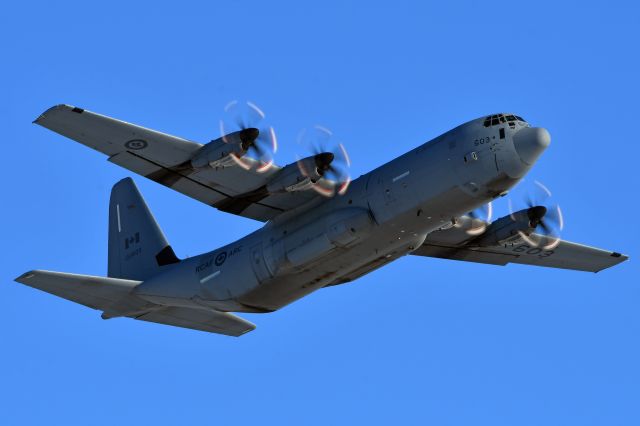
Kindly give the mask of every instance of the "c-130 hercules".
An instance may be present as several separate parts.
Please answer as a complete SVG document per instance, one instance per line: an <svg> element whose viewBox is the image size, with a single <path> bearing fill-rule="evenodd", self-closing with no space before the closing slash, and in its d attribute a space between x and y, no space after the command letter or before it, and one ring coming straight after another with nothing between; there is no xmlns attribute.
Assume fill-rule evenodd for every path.
<svg viewBox="0 0 640 426"><path fill-rule="evenodd" d="M35 123L106 154L109 161L223 211L265 222L262 228L226 246L198 256L178 259L130 177L115 184L111 192L109 215L108 277L102 277L36 270L20 275L18 282L102 311L102 318L125 317L239 337L256 326L230 312L269 313L319 289L349 282L407 254L501 265L516 263L597 272L626 260L628 256L561 240L557 232L563 223L559 209L533 203L494 222L470 213L503 195L524 177L550 143L549 131L532 126L513 114L497 114L467 122L350 182L346 169L349 160L342 146L335 152L321 151L281 168L274 165L271 157L276 146L274 130L240 123L234 132L221 120L222 137L203 145L67 105L57 105L44 112ZM226 110L243 107L259 121L265 116L254 104L231 103Z"/></svg>

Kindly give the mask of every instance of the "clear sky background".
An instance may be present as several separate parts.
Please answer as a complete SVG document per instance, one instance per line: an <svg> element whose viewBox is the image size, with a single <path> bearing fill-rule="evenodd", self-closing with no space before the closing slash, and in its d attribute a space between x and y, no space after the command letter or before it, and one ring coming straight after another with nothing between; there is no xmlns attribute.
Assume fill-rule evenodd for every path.
<svg viewBox="0 0 640 426"><path fill-rule="evenodd" d="M640 425L640 323L638 191L639 8L635 2L390 2L386 5L348 2L177 2L173 4L108 1L99 6L88 2L13 2L3 5L0 21L1 58L0 82L3 164L0 290L0 424L274 424L587 425ZM550 131L553 141L530 175L548 185L566 213L565 238L629 254L631 261L598 274L517 266L500 267L426 258L404 258L351 284L322 290L271 315L245 315L258 329L238 339L124 319L101 320L98 312L12 282L15 277L32 268L106 275L108 198L112 184L129 174L98 153L30 123L53 104L67 103L202 142L218 136L218 120L225 104L232 99L251 99L265 109L280 138L279 164L295 160L297 131L315 124L327 125L350 150L355 177L470 119L497 112L513 112ZM145 179L134 177L179 256L195 255L234 240L259 227L260 223L222 213Z"/></svg>

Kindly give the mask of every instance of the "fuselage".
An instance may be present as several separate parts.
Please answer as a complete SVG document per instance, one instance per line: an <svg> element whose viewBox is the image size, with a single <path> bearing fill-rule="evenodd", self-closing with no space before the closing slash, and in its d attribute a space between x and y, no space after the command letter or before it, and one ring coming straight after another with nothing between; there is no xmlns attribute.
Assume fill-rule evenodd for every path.
<svg viewBox="0 0 640 426"><path fill-rule="evenodd" d="M403 256L418 248L430 232L449 225L459 216L503 195L525 175L549 143L549 133L541 128L533 128L517 117L508 113L473 120L455 128L354 180L345 194L331 198L317 197L309 203L279 216L257 231L223 247L164 268L162 273L136 287L136 294L155 303L188 306L206 306L226 311L247 312L268 312L276 310L318 289L351 281Z"/></svg>

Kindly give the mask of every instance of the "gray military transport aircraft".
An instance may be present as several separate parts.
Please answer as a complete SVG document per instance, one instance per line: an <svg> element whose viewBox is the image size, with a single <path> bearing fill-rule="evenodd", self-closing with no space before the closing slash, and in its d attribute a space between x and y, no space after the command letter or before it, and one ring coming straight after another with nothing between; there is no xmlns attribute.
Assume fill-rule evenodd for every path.
<svg viewBox="0 0 640 426"><path fill-rule="evenodd" d="M350 182L346 169L350 160L341 144L334 152L323 150L280 168L272 163L277 141L272 128L239 123L234 131L221 120L222 137L204 145L67 105L57 105L44 112L34 122L107 155L109 161L220 210L267 223L262 228L230 244L199 256L178 259L131 178L116 182L110 196L107 277L35 270L24 273L16 281L103 312L102 318L124 317L234 336L252 331L255 325L229 312L270 313L321 288L348 283L407 254L499 265L515 263L596 272L627 260L626 255L561 240L557 231L562 227L561 209L531 202L527 207L492 222L483 212L492 200L505 194L527 173L551 142L547 129L532 126L514 114L496 114L467 122ZM265 117L254 104L246 104L255 116Z"/></svg>

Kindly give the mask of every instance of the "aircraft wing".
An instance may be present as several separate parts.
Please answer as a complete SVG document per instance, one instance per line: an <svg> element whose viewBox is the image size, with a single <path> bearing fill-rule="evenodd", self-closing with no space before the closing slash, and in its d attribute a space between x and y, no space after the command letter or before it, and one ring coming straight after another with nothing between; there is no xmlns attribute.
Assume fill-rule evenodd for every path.
<svg viewBox="0 0 640 426"><path fill-rule="evenodd" d="M106 319L121 316L152 322L231 336L239 336L255 329L255 325L233 314L211 310L168 307L157 305L143 300L131 295L131 291L140 281L39 270L33 270L25 273L15 280L20 283L55 295L91 308L104 311L102 317Z"/></svg>
<svg viewBox="0 0 640 426"><path fill-rule="evenodd" d="M107 155L110 161L206 204L227 212L262 221L266 221L285 211L295 208L316 197L315 191L301 191L278 194L267 194L264 188L269 179L281 169L274 165L261 174L253 168L249 170L236 166L212 169L192 170L184 166L203 145L195 142L149 129L68 105L58 105L48 109L33 122Z"/></svg>
<svg viewBox="0 0 640 426"><path fill-rule="evenodd" d="M509 263L515 263L592 272L598 272L627 260L628 256L615 252L605 250L563 240L553 249L545 249L541 247L532 247L523 241L505 246L485 247L476 247L468 243L469 236L457 228L450 228L449 230L437 231L429 235L423 244L411 254L414 255L474 262L505 266Z"/></svg>

